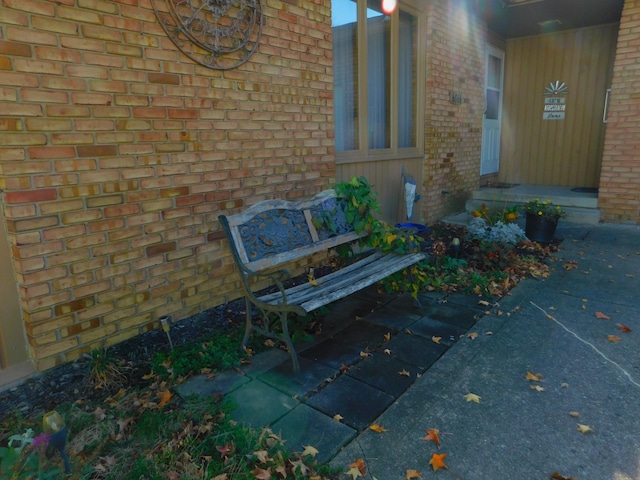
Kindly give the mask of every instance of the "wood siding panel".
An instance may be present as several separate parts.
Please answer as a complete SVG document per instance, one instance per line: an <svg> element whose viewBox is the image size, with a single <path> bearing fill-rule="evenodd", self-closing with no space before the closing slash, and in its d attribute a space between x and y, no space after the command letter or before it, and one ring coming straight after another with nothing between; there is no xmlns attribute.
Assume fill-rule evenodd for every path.
<svg viewBox="0 0 640 480"><path fill-rule="evenodd" d="M505 67L505 87L502 130L500 180L506 182L570 186L598 187L605 129L602 119L606 90L610 83L618 24L612 24L552 34L507 40ZM565 120L542 120L546 85L556 81L567 83Z"/></svg>
<svg viewBox="0 0 640 480"><path fill-rule="evenodd" d="M350 180L354 176L364 176L374 186L374 191L378 192L378 200L381 206L381 218L391 224L407 221L404 199L404 187L401 175L403 165L406 171L414 177L417 183L417 194L421 194L424 199L424 192L421 192L422 178L422 166L423 158L417 158L396 160L364 161L336 164L336 177L338 182ZM415 203L412 223L421 223L420 212L420 203Z"/></svg>

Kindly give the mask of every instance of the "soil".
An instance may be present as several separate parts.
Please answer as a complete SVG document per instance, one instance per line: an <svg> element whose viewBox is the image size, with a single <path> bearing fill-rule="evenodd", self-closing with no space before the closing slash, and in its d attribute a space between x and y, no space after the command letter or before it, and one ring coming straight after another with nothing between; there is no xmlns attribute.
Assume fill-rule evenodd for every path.
<svg viewBox="0 0 640 480"><path fill-rule="evenodd" d="M55 409L58 404L75 401L79 398L94 399L106 396L109 392L98 390L87 384L87 379L91 362L90 355L84 355L76 361L64 364L32 377L23 383L0 393L0 419L11 413L18 414L24 418L34 416ZM142 376L150 372L153 356L159 352L165 352L170 349L168 337L162 330L154 330L121 343L108 349L108 357L116 359L126 372L126 382L131 386L139 382ZM182 345L199 339L208 337L217 332L241 324L244 320L244 300L237 300L226 305L220 306L189 318L172 324L170 335L174 346Z"/></svg>

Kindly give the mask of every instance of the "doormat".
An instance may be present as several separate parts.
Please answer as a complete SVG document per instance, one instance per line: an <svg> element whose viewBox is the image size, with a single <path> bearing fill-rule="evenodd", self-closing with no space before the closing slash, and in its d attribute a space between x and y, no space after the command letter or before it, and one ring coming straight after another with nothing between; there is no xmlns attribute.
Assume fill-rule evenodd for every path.
<svg viewBox="0 0 640 480"><path fill-rule="evenodd" d="M598 192L598 188L596 187L578 187L570 189L572 192L581 193L592 193L597 194Z"/></svg>
<svg viewBox="0 0 640 480"><path fill-rule="evenodd" d="M507 189L519 186L521 184L513 183L506 183L500 182L492 183L494 182L489 182L485 185L481 186L481 188L490 188L503 189Z"/></svg>

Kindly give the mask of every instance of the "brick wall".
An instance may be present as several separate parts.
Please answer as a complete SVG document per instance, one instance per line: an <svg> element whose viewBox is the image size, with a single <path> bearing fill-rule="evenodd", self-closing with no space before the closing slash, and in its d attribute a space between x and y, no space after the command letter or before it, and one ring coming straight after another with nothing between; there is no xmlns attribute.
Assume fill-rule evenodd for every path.
<svg viewBox="0 0 640 480"><path fill-rule="evenodd" d="M428 3L427 48L427 99L425 119L425 139L424 194L425 198L423 215L429 224L448 214L463 211L465 202L472 191L479 186L479 179L484 97L484 62L486 35L486 26L476 20L457 2L439 0ZM452 91L462 94L462 104L457 105L450 102L450 95Z"/></svg>
<svg viewBox="0 0 640 480"><path fill-rule="evenodd" d="M611 89L609 115L607 124L599 190L599 205L605 221L635 223L640 225L640 138L640 94L638 90L638 73L640 66L640 50L638 46L638 33L640 29L640 0L625 0L620 26Z"/></svg>
<svg viewBox="0 0 640 480"><path fill-rule="evenodd" d="M232 261L224 246L216 215L235 212L266 198L302 198L334 184L330 7L328 0L263 1L266 20L259 50L240 68L222 72L201 67L179 53L157 22L149 0L42 0L2 0L0 11L0 186L31 354L39 370L73 359L94 348L114 344L157 326L158 317L168 314L179 320L239 296L239 285L232 274Z"/></svg>

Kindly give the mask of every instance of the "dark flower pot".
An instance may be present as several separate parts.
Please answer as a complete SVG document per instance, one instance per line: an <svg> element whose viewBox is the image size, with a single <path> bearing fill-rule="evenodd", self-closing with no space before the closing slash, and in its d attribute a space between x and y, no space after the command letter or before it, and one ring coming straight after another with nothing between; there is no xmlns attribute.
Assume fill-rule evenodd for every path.
<svg viewBox="0 0 640 480"><path fill-rule="evenodd" d="M533 213L527 213L526 215L525 234L528 239L534 241L541 243L549 243L553 240L558 222L558 219L551 218Z"/></svg>

